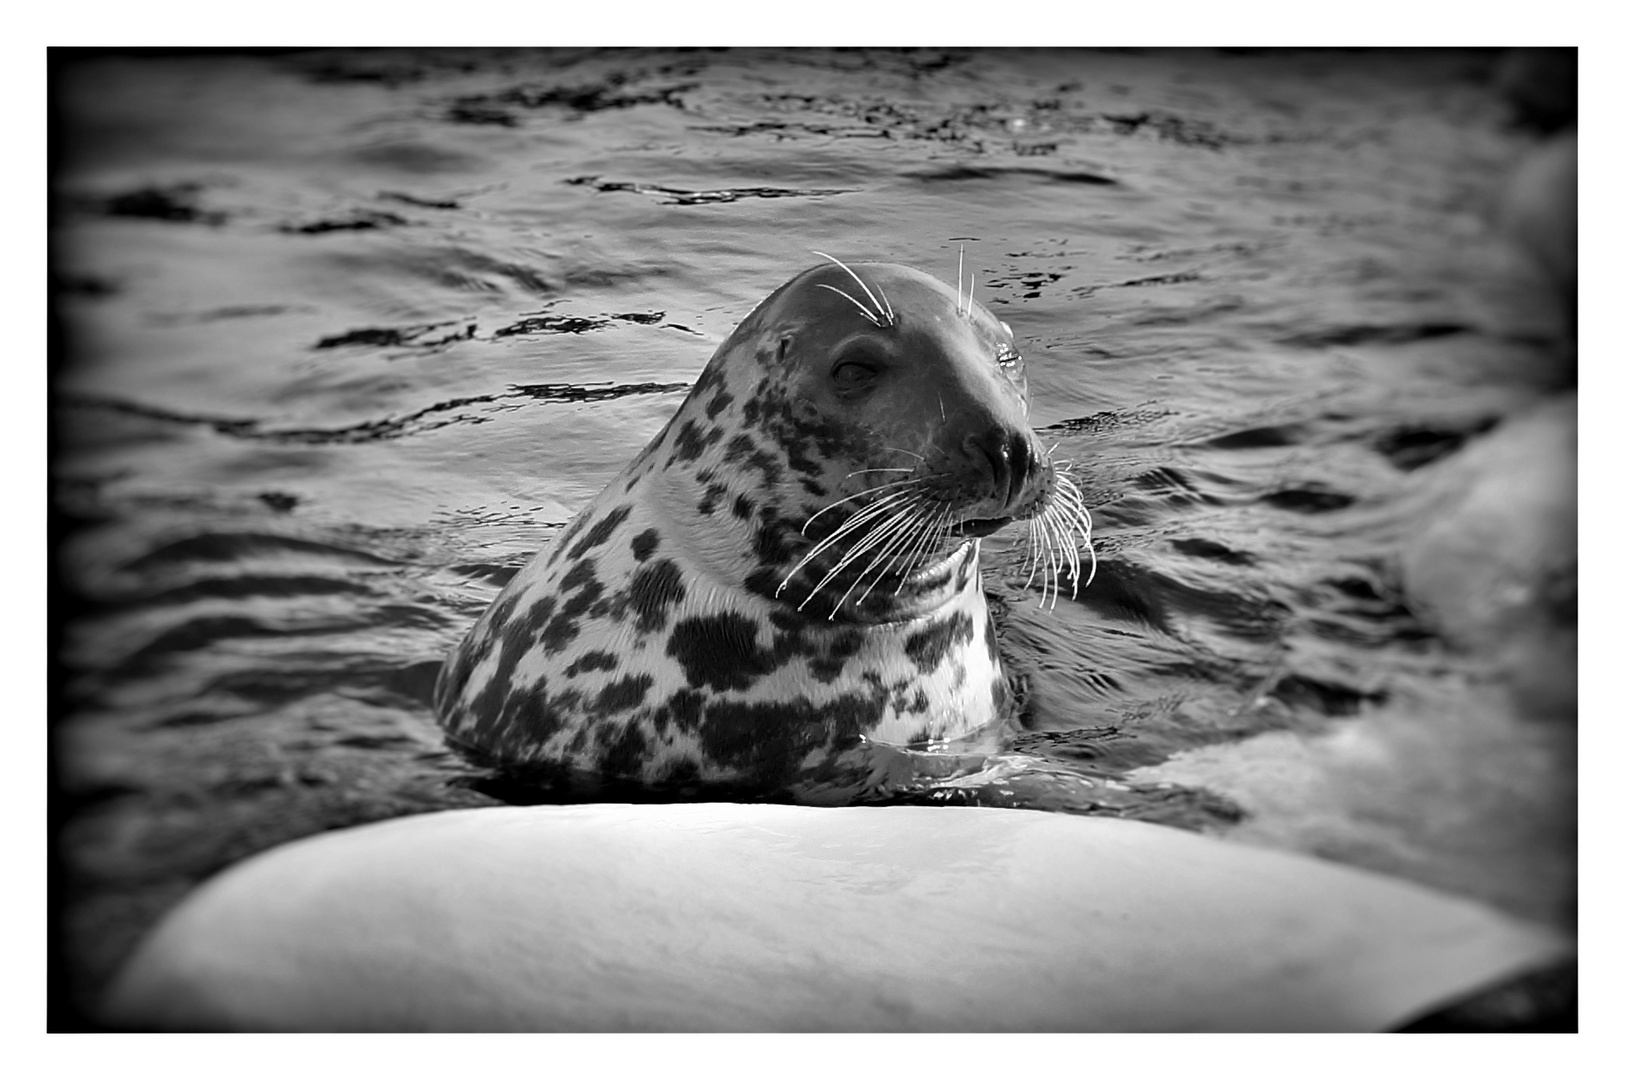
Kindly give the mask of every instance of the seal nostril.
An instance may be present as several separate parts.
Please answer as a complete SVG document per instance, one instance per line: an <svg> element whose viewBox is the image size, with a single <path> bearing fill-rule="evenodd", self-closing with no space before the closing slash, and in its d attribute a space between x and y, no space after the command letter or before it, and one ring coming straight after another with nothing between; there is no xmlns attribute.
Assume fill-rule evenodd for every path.
<svg viewBox="0 0 1625 1080"><path fill-rule="evenodd" d="M1030 484L1034 476L1035 464L1033 452L1028 440L1020 436L1010 436L1008 444L1010 449L1011 469L1011 485L1009 497L1012 501Z"/></svg>
<svg viewBox="0 0 1625 1080"><path fill-rule="evenodd" d="M991 481L990 495L1003 506L1009 506L1024 484L1030 463L1030 455L1023 440L1002 429L996 429L967 436L964 446L967 453L973 457L979 456L986 461Z"/></svg>

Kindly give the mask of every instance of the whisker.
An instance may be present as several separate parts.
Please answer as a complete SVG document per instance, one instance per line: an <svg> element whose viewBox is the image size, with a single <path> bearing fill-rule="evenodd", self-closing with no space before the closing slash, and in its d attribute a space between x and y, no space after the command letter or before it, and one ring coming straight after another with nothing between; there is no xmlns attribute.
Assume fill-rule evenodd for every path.
<svg viewBox="0 0 1625 1080"><path fill-rule="evenodd" d="M901 480L878 485L831 503L819 510L809 517L800 530L802 535L806 535L806 530L815 519L830 510L844 504L885 489L924 483L924 480Z"/></svg>
<svg viewBox="0 0 1625 1080"><path fill-rule="evenodd" d="M847 272L863 289L877 309L884 310L890 312L889 305L884 305L876 297L874 293L858 274L843 262L824 252L814 251L813 253L829 260ZM875 318L877 325L888 325Z"/></svg>
<svg viewBox="0 0 1625 1080"><path fill-rule="evenodd" d="M867 535L848 550L814 587L807 597L798 605L797 610L802 610L820 590L858 557L883 540L888 533L894 529L899 518L893 517L876 527ZM828 618L832 620L840 605L850 593L851 588L832 608Z"/></svg>
<svg viewBox="0 0 1625 1080"><path fill-rule="evenodd" d="M900 581L893 595L899 594L908 574L912 570L917 553L929 537L928 524L933 516L942 512L940 508L922 505L911 512L910 528L903 536L903 541L892 554L871 585L870 591L895 567Z"/></svg>
<svg viewBox="0 0 1625 1080"><path fill-rule="evenodd" d="M1023 561L1029 561L1031 565L1028 576L1022 587L1024 591L1029 588L1037 572L1038 564L1037 548L1038 544L1038 528L1037 519L1029 519L1028 524L1028 549Z"/></svg>
<svg viewBox="0 0 1625 1080"><path fill-rule="evenodd" d="M890 531L891 537L869 558L869 564L858 575L835 607L839 608L863 580L889 552L900 549L911 537L908 528L918 513L918 509L906 509L899 512L897 516L876 531ZM884 567L857 601L860 605L884 575Z"/></svg>
<svg viewBox="0 0 1625 1080"><path fill-rule="evenodd" d="M962 297L964 278L963 264L964 260L964 246L962 242L959 249L958 272L958 279L956 285L956 312L962 314L965 310Z"/></svg>
<svg viewBox="0 0 1625 1080"><path fill-rule="evenodd" d="M884 312L887 318L888 322L895 324L895 313L891 307L882 287L877 280L875 287L880 296L880 302L883 306Z"/></svg>
<svg viewBox="0 0 1625 1080"><path fill-rule="evenodd" d="M908 492L893 492L874 503L862 508L827 537L818 543L801 558L784 577L775 591L775 597L784 591L793 576L821 553L850 533L867 526L874 520L895 509L890 503L897 500L904 500L913 494Z"/></svg>
<svg viewBox="0 0 1625 1080"><path fill-rule="evenodd" d="M951 515L951 509L945 505L940 505L934 515L927 516L925 523L916 542L907 549L907 557L899 571L900 581L894 595L899 595L907 575L917 570L926 553L931 550L940 538L942 523Z"/></svg>
<svg viewBox="0 0 1625 1080"><path fill-rule="evenodd" d="M880 318L859 301L843 290L834 286L822 283L815 283L816 287L824 288L844 297L852 303L873 323L878 326L884 326Z"/></svg>

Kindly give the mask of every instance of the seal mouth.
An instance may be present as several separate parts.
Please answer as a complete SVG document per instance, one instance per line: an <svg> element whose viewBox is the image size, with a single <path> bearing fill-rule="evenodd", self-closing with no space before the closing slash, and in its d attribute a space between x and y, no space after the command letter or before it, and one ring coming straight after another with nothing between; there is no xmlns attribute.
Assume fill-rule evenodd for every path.
<svg viewBox="0 0 1625 1080"><path fill-rule="evenodd" d="M952 534L980 538L989 536L1015 521L1015 517L998 517L996 518L968 519L960 522L951 529Z"/></svg>

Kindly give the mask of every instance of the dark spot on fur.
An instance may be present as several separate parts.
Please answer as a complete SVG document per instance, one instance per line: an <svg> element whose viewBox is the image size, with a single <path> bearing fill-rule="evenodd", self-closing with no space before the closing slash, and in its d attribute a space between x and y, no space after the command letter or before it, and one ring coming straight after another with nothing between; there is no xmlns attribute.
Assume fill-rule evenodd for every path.
<svg viewBox="0 0 1625 1080"><path fill-rule="evenodd" d="M974 630L970 616L962 611L956 611L951 617L935 623L911 635L905 645L905 651L922 672L935 671L952 649L971 640Z"/></svg>
<svg viewBox="0 0 1625 1080"><path fill-rule="evenodd" d="M814 497L821 498L827 495L827 490L823 484L809 476L804 476L801 480L801 485L806 492Z"/></svg>
<svg viewBox="0 0 1625 1080"><path fill-rule="evenodd" d="M611 511L590 530L570 552L571 558L578 558L585 552L604 543L614 531L630 515L631 506L622 506Z"/></svg>
<svg viewBox="0 0 1625 1080"><path fill-rule="evenodd" d="M605 686L599 694L593 707L595 712L602 715L630 710L642 704L653 681L652 675L644 674L627 676Z"/></svg>
<svg viewBox="0 0 1625 1080"><path fill-rule="evenodd" d="M1000 663L997 649L995 628L991 610L987 610L985 614L984 631L984 643L990 660L996 669Z"/></svg>
<svg viewBox="0 0 1625 1080"><path fill-rule="evenodd" d="M776 459L764 451L756 451L749 456L748 464L761 472L764 484L769 487L774 487L778 485L782 476L781 467Z"/></svg>
<svg viewBox="0 0 1625 1080"><path fill-rule="evenodd" d="M583 653L565 669L565 676L572 678L585 672L614 670L619 664L619 658L612 654L597 649Z"/></svg>
<svg viewBox="0 0 1625 1080"><path fill-rule="evenodd" d="M541 626L547 622L556 605L553 597L545 597L519 619L513 618L522 597L515 593L493 607L487 618L487 627L501 627L482 643L487 650L494 640L501 644L495 668L465 708L457 707L462 685L443 687L437 707L450 737L496 755L548 737L556 730L564 708L549 702L545 679L520 692L511 684L516 665L535 646ZM465 645L459 652L453 664L464 680L485 654L476 654Z"/></svg>
<svg viewBox="0 0 1625 1080"><path fill-rule="evenodd" d="M699 782L700 778L700 771L698 763L691 759L685 759L673 763L662 778L663 782L674 785Z"/></svg>
<svg viewBox="0 0 1625 1080"><path fill-rule="evenodd" d="M604 591L602 583L594 579L584 584L559 608L540 635L539 639L547 655L553 655L569 645L579 634L579 617L588 611Z"/></svg>
<svg viewBox="0 0 1625 1080"><path fill-rule="evenodd" d="M684 689L678 691L668 698L665 708L669 713L671 719L681 732L692 732L698 728L705 700L701 694L689 689Z"/></svg>
<svg viewBox="0 0 1625 1080"><path fill-rule="evenodd" d="M729 494L728 488L721 484L710 484L697 507L699 513L709 516L715 511L718 502Z"/></svg>
<svg viewBox="0 0 1625 1080"><path fill-rule="evenodd" d="M733 437L726 446L724 454L724 461L732 463L747 458L755 451L755 445L748 435L741 434Z"/></svg>
<svg viewBox="0 0 1625 1080"><path fill-rule="evenodd" d="M714 427L702 435L701 430L694 420L687 420L678 432L674 441L673 461L694 461L708 448L722 438L723 432L720 427Z"/></svg>
<svg viewBox="0 0 1625 1080"><path fill-rule="evenodd" d="M807 625L809 621L805 616L791 608L774 608L769 615L769 620L777 630L793 633L801 632Z"/></svg>
<svg viewBox="0 0 1625 1080"><path fill-rule="evenodd" d="M588 584L596 581L594 562L590 558L576 563L559 581L559 591L566 593Z"/></svg>
<svg viewBox="0 0 1625 1080"><path fill-rule="evenodd" d="M660 539L658 531L653 527L640 533L632 539L631 549L635 559L639 562L644 562L651 556L658 546Z"/></svg>
<svg viewBox="0 0 1625 1080"><path fill-rule="evenodd" d="M736 497L732 507L732 514L741 520L748 520L754 508L752 500L746 495L742 493Z"/></svg>
<svg viewBox="0 0 1625 1080"><path fill-rule="evenodd" d="M808 753L819 748L840 748L854 743L862 732L876 725L885 712L884 694L857 692L815 705L804 696L785 703L741 703L715 699L707 704L699 738L707 757L727 767L743 769L757 783L776 786L788 781Z"/></svg>
<svg viewBox="0 0 1625 1080"><path fill-rule="evenodd" d="M857 630L846 630L836 634L829 644L827 650L821 654L809 657L809 669L814 678L825 684L833 683L840 675L848 659L859 651L863 643L863 633Z"/></svg>
<svg viewBox="0 0 1625 1080"><path fill-rule="evenodd" d="M661 559L640 569L634 576L627 590L628 602L638 618L637 627L642 634L664 629L669 608L687 597L682 573L676 563L669 559Z"/></svg>
<svg viewBox="0 0 1625 1080"><path fill-rule="evenodd" d="M607 776L632 776L640 773L648 747L646 738L640 724L636 722L627 722L614 741L601 749L597 759L597 769Z"/></svg>
<svg viewBox="0 0 1625 1080"><path fill-rule="evenodd" d="M718 615L680 620L673 628L666 652L681 664L691 687L709 687L717 691L746 689L760 677L774 670L783 662L757 645L758 623L737 613L725 612Z"/></svg>
<svg viewBox="0 0 1625 1080"><path fill-rule="evenodd" d="M559 556L589 522L590 516L586 511L575 518L553 544L546 565L552 566Z"/></svg>
<svg viewBox="0 0 1625 1080"><path fill-rule="evenodd" d="M720 389L705 410L707 418L713 420L734 401L734 397L724 389Z"/></svg>

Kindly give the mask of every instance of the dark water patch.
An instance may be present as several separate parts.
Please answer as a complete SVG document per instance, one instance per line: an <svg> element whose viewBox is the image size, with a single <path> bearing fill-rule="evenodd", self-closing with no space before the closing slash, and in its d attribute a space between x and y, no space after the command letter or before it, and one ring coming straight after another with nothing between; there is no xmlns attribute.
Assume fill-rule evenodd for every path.
<svg viewBox="0 0 1625 1080"><path fill-rule="evenodd" d="M1125 737L1120 724L1081 727L1063 731L1041 731L1023 732L1013 737L1010 744L1012 750L1029 753L1064 761L1089 763L1101 759L1106 753L1106 744Z"/></svg>
<svg viewBox="0 0 1625 1080"><path fill-rule="evenodd" d="M575 316L546 315L525 318L516 323L498 329L493 332L493 338L538 334L578 334L602 329L609 325L609 320Z"/></svg>
<svg viewBox="0 0 1625 1080"><path fill-rule="evenodd" d="M364 584L335 577L310 574L244 574L200 578L178 586L138 590L122 593L108 605L113 608L155 609L199 601L231 599L285 599L302 597L347 595L370 596L375 591ZM165 565L174 562L174 552L165 552L163 561L142 566Z"/></svg>
<svg viewBox="0 0 1625 1080"><path fill-rule="evenodd" d="M1115 287L1122 288L1132 288L1186 283L1202 280L1201 275L1195 272L1178 273L1145 277L1117 283Z"/></svg>
<svg viewBox="0 0 1625 1080"><path fill-rule="evenodd" d="M599 401L632 395L670 393L690 389L687 383L643 383L600 386L574 386L567 384L514 385L504 394L478 395L436 403L401 416L368 421L335 428L290 428L262 429L259 421L188 415L134 403L78 397L59 402L69 407L107 410L171 423L208 426L220 434L241 438L296 445L352 444L389 440L420 434L461 423L484 423L487 417L463 413L448 417L439 415L479 404L490 404L516 397L557 401Z"/></svg>
<svg viewBox="0 0 1625 1080"><path fill-rule="evenodd" d="M519 567L485 563L458 563L447 568L453 572L469 578L485 581L499 588L503 587L517 574Z"/></svg>
<svg viewBox="0 0 1625 1080"><path fill-rule="evenodd" d="M1372 446L1398 469L1407 472L1454 454L1472 438L1492 430L1498 424L1498 418L1489 417L1463 428L1452 430L1434 426L1408 426L1392 429L1376 437Z"/></svg>
<svg viewBox="0 0 1625 1080"><path fill-rule="evenodd" d="M1214 437L1203 441L1201 445L1220 450L1246 450L1295 446L1304 442L1307 436L1307 428L1301 424L1280 424L1259 426Z"/></svg>
<svg viewBox="0 0 1625 1080"><path fill-rule="evenodd" d="M1273 598L1251 595L1238 589L1209 589L1180 580L1169 573L1114 558L1099 558L1094 580L1086 590L1079 581L1075 602L1108 620L1135 623L1172 637L1180 637L1177 616L1202 619L1233 638L1250 642L1275 642L1281 638L1292 618L1291 608ZM1065 569L1060 574L1062 595L1071 594L1073 577Z"/></svg>
<svg viewBox="0 0 1625 1080"><path fill-rule="evenodd" d="M594 175L565 179L566 184L590 186L600 192L614 192L627 191L639 194L670 196L660 201L672 205L696 205L733 202L747 198L760 198L765 199L815 197L849 194L856 189L812 189L763 187L752 187L706 190L697 191L652 184L602 181Z"/></svg>
<svg viewBox="0 0 1625 1080"><path fill-rule="evenodd" d="M1009 166L972 166L960 164L931 169L905 172L899 175L925 183L943 183L1000 180L1010 177L1029 177L1054 183L1100 186L1120 186L1120 181L1097 173L1085 171L1050 170L1033 167Z"/></svg>
<svg viewBox="0 0 1625 1080"><path fill-rule="evenodd" d="M611 314L610 318L642 325L657 325L667 314L663 311L645 313L627 313Z"/></svg>
<svg viewBox="0 0 1625 1080"><path fill-rule="evenodd" d="M121 291L121 286L115 279L89 274L74 274L53 271L49 276L50 289L53 295L81 297L91 299L100 299L115 295Z"/></svg>
<svg viewBox="0 0 1625 1080"><path fill-rule="evenodd" d="M413 700L426 709L433 710L434 687L443 667L443 660L434 658L385 669L381 683L387 690Z"/></svg>
<svg viewBox="0 0 1625 1080"><path fill-rule="evenodd" d="M431 143L414 141L389 141L360 146L350 152L349 156L356 161L366 165L381 167L412 175L433 175L447 173L475 173L489 167L489 162L478 156Z"/></svg>
<svg viewBox="0 0 1625 1080"><path fill-rule="evenodd" d="M187 223L197 223L215 226L224 224L229 218L224 212L202 210L199 206L199 197L205 186L195 182L183 182L169 185L144 187L108 197L102 203L102 211L109 216Z"/></svg>
<svg viewBox="0 0 1625 1080"><path fill-rule="evenodd" d="M184 568L199 562L231 562L258 557L306 554L379 566L398 566L396 561L373 553L300 538L253 532L213 532L167 542L147 553L119 564L126 571L143 572L179 566Z"/></svg>
<svg viewBox="0 0 1625 1080"><path fill-rule="evenodd" d="M770 135L779 140L800 136L813 136L821 138L856 138L883 139L891 137L889 132L861 126L800 122L772 121L755 121L749 123L694 126L693 131L739 137L758 135Z"/></svg>
<svg viewBox="0 0 1625 1080"><path fill-rule="evenodd" d="M581 402L609 400L627 396L687 392L693 385L688 383L649 383L606 385L539 384L510 386L510 390L515 394L539 400Z"/></svg>
<svg viewBox="0 0 1625 1080"><path fill-rule="evenodd" d="M302 305L271 304L267 305L230 305L199 312L183 313L155 313L147 316L145 320L155 325L198 325L221 321L249 318L272 317L295 312L308 312L316 309Z"/></svg>
<svg viewBox="0 0 1625 1080"><path fill-rule="evenodd" d="M1192 557L1215 561L1234 566L1247 566L1256 565L1258 561L1257 557L1248 553L1237 551L1217 542L1201 538L1186 538L1172 540L1169 546L1182 554Z"/></svg>
<svg viewBox="0 0 1625 1080"><path fill-rule="evenodd" d="M303 224L283 224L278 227L280 232L292 234L316 235L339 231L366 231L406 225L411 223L406 218L388 211L360 210L343 217L321 219Z"/></svg>
<svg viewBox="0 0 1625 1080"><path fill-rule="evenodd" d="M172 654L192 652L232 639L274 638L280 639L305 635L329 635L337 631L360 629L365 625L357 620L322 626L296 629L268 623L258 618L240 615L206 615L192 618L162 631L124 658L122 666L128 669L143 670L169 658Z"/></svg>
<svg viewBox="0 0 1625 1080"><path fill-rule="evenodd" d="M1259 501L1275 508L1303 514L1318 514L1345 509L1357 501L1355 497L1317 484L1306 484L1301 486L1285 488L1263 495Z"/></svg>
<svg viewBox="0 0 1625 1080"><path fill-rule="evenodd" d="M1101 114L1099 120L1116 134L1134 135L1144 131L1160 139L1182 145L1215 150L1256 140L1222 132L1211 124L1186 118L1164 111L1146 111L1132 114Z"/></svg>
<svg viewBox="0 0 1625 1080"><path fill-rule="evenodd" d="M421 82L431 77L472 73L490 69L491 57L460 56L456 54L426 50L329 50L288 58L286 62L314 83L374 83L392 89Z"/></svg>
<svg viewBox="0 0 1625 1080"><path fill-rule="evenodd" d="M1398 325L1346 325L1289 336L1278 339L1281 344L1311 348L1373 344L1405 344L1474 332L1470 326L1451 322L1423 322Z"/></svg>
<svg viewBox="0 0 1625 1080"><path fill-rule="evenodd" d="M1216 502L1204 493L1180 468L1164 465L1151 469L1132 478L1133 487L1149 493L1175 496L1177 504L1182 505L1197 501Z"/></svg>
<svg viewBox="0 0 1625 1080"><path fill-rule="evenodd" d="M1058 421L1037 430L1048 433L1065 434L1087 433L1092 434L1104 434L1142 426L1171 415L1168 411L1159 411L1143 409L1129 410L1107 410L1081 417Z"/></svg>
<svg viewBox="0 0 1625 1080"><path fill-rule="evenodd" d="M1015 287L1028 290L1019 294L1024 299L1035 299L1041 297L1043 287L1061 280L1064 274L1060 272L1032 271L1008 277L989 277L986 282L989 288L998 289L1006 287ZM1063 266L1062 271L1072 269Z"/></svg>
<svg viewBox="0 0 1625 1080"><path fill-rule="evenodd" d="M425 336L448 326L461 325L459 320L448 321L400 327L364 328L320 339L312 348L319 350L347 346L395 347L411 346L421 348L429 348L475 338L477 324L471 322L458 331L423 340Z"/></svg>
<svg viewBox="0 0 1625 1080"><path fill-rule="evenodd" d="M681 109L685 107L682 95L698 89L700 84L688 82L659 87L632 89L633 76L614 71L599 81L570 85L517 85L497 92L462 95L452 99L445 108L444 118L452 123L485 124L509 127L519 126L519 112L553 108L563 109L574 114L566 119L577 119L588 114L647 105L662 105Z"/></svg>
<svg viewBox="0 0 1625 1080"><path fill-rule="evenodd" d="M359 279L392 279L402 276L412 276L435 288L487 295L501 293L511 288L527 295L544 296L553 293L554 286L531 266L497 258L454 243L418 246L395 246L386 251L339 248L325 252L324 258L334 272Z"/></svg>
<svg viewBox="0 0 1625 1080"><path fill-rule="evenodd" d="M274 511L281 513L291 512L299 503L299 498L291 494L274 491L259 492L256 497Z"/></svg>
<svg viewBox="0 0 1625 1080"><path fill-rule="evenodd" d="M430 209L453 210L461 209L463 204L453 199L432 199L401 192L391 191L382 191L378 193L378 198L397 202L416 207Z"/></svg>
<svg viewBox="0 0 1625 1080"><path fill-rule="evenodd" d="M1368 692L1344 685L1292 673L1271 684L1266 691L1267 695L1292 708L1312 710L1329 717L1344 717L1356 714L1367 704L1380 705L1388 699L1387 691Z"/></svg>

